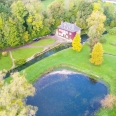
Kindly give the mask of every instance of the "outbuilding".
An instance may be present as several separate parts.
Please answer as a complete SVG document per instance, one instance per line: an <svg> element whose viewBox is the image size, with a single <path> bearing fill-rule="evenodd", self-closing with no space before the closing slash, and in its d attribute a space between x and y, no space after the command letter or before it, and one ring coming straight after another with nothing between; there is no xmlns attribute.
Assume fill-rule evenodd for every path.
<svg viewBox="0 0 116 116"><path fill-rule="evenodd" d="M81 27L80 29L77 25L76 27L76 23L74 24L75 23L61 22L61 25L58 26L58 35L65 38L70 39L74 40L72 39L75 37L76 33L82 34L81 33Z"/></svg>

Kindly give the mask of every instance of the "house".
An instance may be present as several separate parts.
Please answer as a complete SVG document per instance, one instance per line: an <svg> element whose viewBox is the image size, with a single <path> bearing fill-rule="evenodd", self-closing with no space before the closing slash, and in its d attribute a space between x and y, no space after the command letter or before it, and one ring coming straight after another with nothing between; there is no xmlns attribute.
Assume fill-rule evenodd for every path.
<svg viewBox="0 0 116 116"><path fill-rule="evenodd" d="M107 2L116 3L116 0L102 0L103 2Z"/></svg>
<svg viewBox="0 0 116 116"><path fill-rule="evenodd" d="M61 25L58 26L58 35L65 38L69 39L73 39L75 37L76 33L79 33L80 35L81 31L81 27L80 29L77 25L76 27L76 24L74 24L66 22L61 22Z"/></svg>

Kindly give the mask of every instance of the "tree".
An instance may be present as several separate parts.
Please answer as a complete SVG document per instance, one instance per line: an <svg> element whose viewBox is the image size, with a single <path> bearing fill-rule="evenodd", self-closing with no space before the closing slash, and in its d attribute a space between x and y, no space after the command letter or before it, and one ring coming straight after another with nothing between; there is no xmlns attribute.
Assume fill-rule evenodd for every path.
<svg viewBox="0 0 116 116"><path fill-rule="evenodd" d="M94 6L93 11L96 11L94 12L98 11L103 12L103 7L102 9L101 3L97 2L95 2L93 6Z"/></svg>
<svg viewBox="0 0 116 116"><path fill-rule="evenodd" d="M40 1L36 0L25 0L25 4L26 8L28 11L28 15L26 21L28 33L30 34L31 38L35 38L39 36L40 35L40 31L42 27L43 29L43 24L42 20L43 20L42 12L41 8L42 9Z"/></svg>
<svg viewBox="0 0 116 116"><path fill-rule="evenodd" d="M18 20L19 21L23 24L25 23L25 21L24 17L27 16L28 12L23 2L21 1L16 1L18 2L14 2L11 6L11 11L12 13Z"/></svg>
<svg viewBox="0 0 116 116"><path fill-rule="evenodd" d="M48 14L53 20L54 18L54 24L52 25L51 26L52 29L56 29L57 27L57 25L58 27L63 19L64 13L64 7L62 1L55 0L55 1L51 3L48 7Z"/></svg>
<svg viewBox="0 0 116 116"><path fill-rule="evenodd" d="M35 88L25 79L24 75L20 75L19 73L16 73L12 75L12 79L9 84L4 81L5 80L0 81L0 97L1 95L0 100L0 115L3 116L35 116L36 110L37 112L37 107L32 106L30 105L26 105L26 101L25 103L26 97L31 96L33 96L35 92Z"/></svg>
<svg viewBox="0 0 116 116"><path fill-rule="evenodd" d="M78 34L77 33L72 42L72 46L73 50L75 50L79 52L80 52L82 48L82 44L80 43L81 41L80 35Z"/></svg>
<svg viewBox="0 0 116 116"><path fill-rule="evenodd" d="M86 30L88 27L86 19L89 17L93 10L93 7L92 2L89 2L82 0L79 4L77 15L76 22L77 25L84 30Z"/></svg>
<svg viewBox="0 0 116 116"><path fill-rule="evenodd" d="M94 29L96 30L96 34L95 37L100 38L100 37L104 31L105 30L104 25L104 21L106 20L106 16L102 13L98 11L94 12L92 12L92 13L88 19L87 20L89 28L94 25ZM90 35L89 37L91 38Z"/></svg>
<svg viewBox="0 0 116 116"><path fill-rule="evenodd" d="M104 14L102 12L98 11L94 12L92 12L92 13L88 19L87 19L89 30L88 32L89 40L90 43L89 43L92 50L93 47L96 43L96 41L97 43L105 30L104 26L104 22L106 18Z"/></svg>
<svg viewBox="0 0 116 116"><path fill-rule="evenodd" d="M6 22L5 21L4 31L3 29L4 38L6 41L7 46L13 47L19 45L20 45L20 36L18 35L20 35L17 24L19 22L14 22L13 18L11 17L10 16Z"/></svg>
<svg viewBox="0 0 116 116"><path fill-rule="evenodd" d="M115 17L115 13L113 12L115 12L115 8L113 3L107 2L109 3L105 3L104 6L104 13L106 17L105 25L108 26L110 26L111 22Z"/></svg>
<svg viewBox="0 0 116 116"><path fill-rule="evenodd" d="M95 44L91 54L90 53L91 57L90 62L96 65L98 65L102 64L103 58L103 51L102 44L98 43L96 44Z"/></svg>
<svg viewBox="0 0 116 116"><path fill-rule="evenodd" d="M78 8L78 1L74 0L67 0L69 1L65 0L63 1L64 3L63 2L64 6L64 13L63 20L71 23L75 23L76 21L77 14Z"/></svg>

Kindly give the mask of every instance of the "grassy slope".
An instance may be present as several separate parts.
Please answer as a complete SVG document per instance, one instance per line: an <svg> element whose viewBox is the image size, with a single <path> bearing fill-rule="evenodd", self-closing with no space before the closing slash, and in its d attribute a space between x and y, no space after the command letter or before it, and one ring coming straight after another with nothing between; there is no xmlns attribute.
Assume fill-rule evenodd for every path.
<svg viewBox="0 0 116 116"><path fill-rule="evenodd" d="M53 67L54 66L56 66L60 64L67 64L67 65L76 67L79 71L85 72L87 74L91 75L95 75L99 76L100 79L104 79L106 83L111 83L109 84L110 88L110 92L116 94L116 84L114 83L116 78L116 74L115 72L116 68L115 63L116 65L116 57L111 56L107 55L104 55L104 61L102 65L100 66L95 66L89 62L89 51L90 51L87 45L86 45L80 53L78 53L74 51L70 48L62 51L49 57L42 60L36 63L25 69L27 76L26 76L29 81L35 80L36 79L46 70Z"/></svg>
<svg viewBox="0 0 116 116"><path fill-rule="evenodd" d="M103 35L105 36L107 40L105 44L103 44L103 49L104 47L105 52L111 54L116 55L116 46L111 45L110 43L112 43L116 45L116 36L115 35L111 35L107 34L108 35Z"/></svg>
<svg viewBox="0 0 116 116"><path fill-rule="evenodd" d="M116 75L115 70L116 72L116 65L115 67L116 61L116 57L108 55L105 54L103 64L99 66L95 66L89 62L89 57L90 59L89 53L90 55L90 50L88 46L86 45L84 45L82 51L79 53L75 51L72 50L72 48L67 49L59 52L40 61L36 63L25 69L26 75L27 80L31 82L35 81L38 78L48 69L61 64L67 64L68 66L72 66L76 68L78 71L86 73L88 75L97 75L98 79L103 79L109 88L110 92L110 94L115 94L116 96ZM111 110L101 109L101 110L97 116L103 116L101 115L108 116L113 116L115 115L111 115ZM115 110L114 108L112 112L116 111ZM9 77L8 81L10 79Z"/></svg>
<svg viewBox="0 0 116 116"><path fill-rule="evenodd" d="M116 96L116 75L115 70L116 72L116 65L115 67L116 61L116 57L107 55L104 55L104 60L103 64L99 66L95 66L89 62L90 55L89 57L89 55L90 51L88 46L86 45L85 45L80 53L78 53L70 48L57 53L49 57L44 59L33 65L25 69L27 75L26 76L27 79L32 82L33 81L37 79L43 73L50 68L51 68L60 64L66 64L73 67L77 68L78 71L83 72L89 75L97 75L98 79L103 79L109 88L110 94L115 94ZM101 109L100 108L100 112L98 112L97 116L114 116L113 112L114 113L116 113L115 108L111 110Z"/></svg>
<svg viewBox="0 0 116 116"><path fill-rule="evenodd" d="M44 49L42 48L20 48L22 49L14 50L13 49L12 54L14 59L23 58L27 59L28 58L35 54L35 53L40 52Z"/></svg>
<svg viewBox="0 0 116 116"><path fill-rule="evenodd" d="M9 54L7 57L1 57L0 60L0 70L6 69L7 70L11 68L12 66L12 62Z"/></svg>
<svg viewBox="0 0 116 116"><path fill-rule="evenodd" d="M33 44L31 45L33 46L44 46L52 44L56 41L55 40L51 38L46 38L48 39L44 39L37 42Z"/></svg>

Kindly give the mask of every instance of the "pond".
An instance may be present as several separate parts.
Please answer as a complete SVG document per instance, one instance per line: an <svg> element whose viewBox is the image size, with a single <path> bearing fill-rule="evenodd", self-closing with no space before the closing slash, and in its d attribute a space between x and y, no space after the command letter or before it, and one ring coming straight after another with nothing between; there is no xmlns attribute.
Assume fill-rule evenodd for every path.
<svg viewBox="0 0 116 116"><path fill-rule="evenodd" d="M100 101L107 95L108 91L106 86L101 82L92 81L86 76L82 74L66 70L61 70L57 71L54 71L38 79L34 85L34 86L36 89L36 93L34 97L28 97L27 100L27 104L30 104L38 107L39 111L38 109L36 116L94 116L94 114L101 106Z"/></svg>

